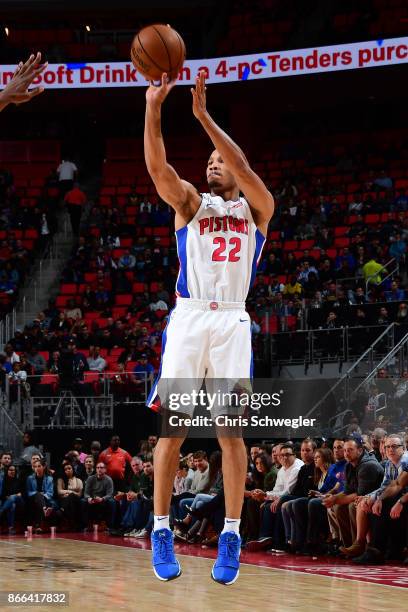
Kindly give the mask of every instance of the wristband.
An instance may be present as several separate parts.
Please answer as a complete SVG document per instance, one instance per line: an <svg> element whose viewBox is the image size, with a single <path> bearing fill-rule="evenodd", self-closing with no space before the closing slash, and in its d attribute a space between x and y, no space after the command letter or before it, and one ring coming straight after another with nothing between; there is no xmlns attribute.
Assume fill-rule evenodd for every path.
<svg viewBox="0 0 408 612"><path fill-rule="evenodd" d="M405 505L405 501L404 503L401 498L397 500L397 503L399 503L403 506Z"/></svg>

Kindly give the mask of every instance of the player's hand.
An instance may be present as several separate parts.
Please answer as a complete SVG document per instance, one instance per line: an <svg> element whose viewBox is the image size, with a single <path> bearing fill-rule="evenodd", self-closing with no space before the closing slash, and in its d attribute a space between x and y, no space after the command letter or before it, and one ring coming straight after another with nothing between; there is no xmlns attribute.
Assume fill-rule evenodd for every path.
<svg viewBox="0 0 408 612"><path fill-rule="evenodd" d="M146 92L146 99L147 103L155 105L161 106L162 104L173 87L176 85L177 79L169 80L166 73L162 73L161 84L157 86L151 81L149 86Z"/></svg>
<svg viewBox="0 0 408 612"><path fill-rule="evenodd" d="M4 104L13 103L17 105L29 101L44 91L44 87L37 87L29 91L29 88L37 77L46 69L48 62L41 64L41 53L31 55L25 63L21 62L18 65L11 80L0 94L1 100Z"/></svg>
<svg viewBox="0 0 408 612"><path fill-rule="evenodd" d="M205 72L202 70L196 78L196 83L195 88L191 88L191 91L193 99L193 113L196 118L200 120L207 114L206 103L206 95L205 76Z"/></svg>
<svg viewBox="0 0 408 612"><path fill-rule="evenodd" d="M373 515L379 516L381 515L382 507L382 501L379 497L374 503L371 509Z"/></svg>

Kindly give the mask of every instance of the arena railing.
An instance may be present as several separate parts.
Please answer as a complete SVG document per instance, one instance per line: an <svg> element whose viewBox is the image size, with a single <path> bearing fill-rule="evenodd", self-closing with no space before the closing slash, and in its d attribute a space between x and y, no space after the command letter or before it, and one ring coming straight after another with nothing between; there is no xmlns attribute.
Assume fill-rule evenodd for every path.
<svg viewBox="0 0 408 612"><path fill-rule="evenodd" d="M270 341L265 345L270 352L269 360L272 365L294 365L305 364L306 370L308 365L339 362L339 371L341 372L342 364L370 352L371 347L373 351L382 347L382 356L388 352L392 345L390 343L382 345L390 330L395 330L393 322L384 331L384 326L380 325L368 326L342 326L331 329L294 330L289 332L279 332L270 336Z"/></svg>
<svg viewBox="0 0 408 612"><path fill-rule="evenodd" d="M153 380L144 373L137 373L137 383L131 378L135 376L134 371L116 372L89 372L84 372L84 380L61 381L59 374L48 373L37 375L29 375L25 381L21 380L13 381L10 376L6 376L4 395L10 416L23 429L46 428L104 427L113 428L114 406L129 404L145 405ZM126 375L128 379L120 388L116 377ZM48 388L47 394L43 388Z"/></svg>
<svg viewBox="0 0 408 612"><path fill-rule="evenodd" d="M385 343L389 345L394 343L395 331L397 326L396 323L391 323L378 337L372 344L357 360L343 375L311 409L305 417L308 417L315 413L324 406L325 402L335 394L339 388L341 394L343 405L347 411L349 408L350 386L351 379L359 376L359 370L366 361L371 372L374 368L374 364L376 348L381 346ZM388 356L390 351L386 351Z"/></svg>

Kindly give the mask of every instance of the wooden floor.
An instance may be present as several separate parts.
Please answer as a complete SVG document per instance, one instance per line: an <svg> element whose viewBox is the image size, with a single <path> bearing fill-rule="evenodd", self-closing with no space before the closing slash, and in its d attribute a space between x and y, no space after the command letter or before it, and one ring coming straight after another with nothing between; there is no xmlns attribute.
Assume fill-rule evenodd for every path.
<svg viewBox="0 0 408 612"><path fill-rule="evenodd" d="M343 608L350 612L367 610L382 612L387 609L402 610L407 599L407 590L396 587L347 579L242 563L239 580L229 587L216 584L209 578L213 559L182 554L178 556L184 572L179 579L166 583L158 581L153 575L150 564L151 552L146 549L90 541L34 536L31 541L21 538L0 538L0 590L68 591L70 600L69 610L84 612L112 610L166 612L233 612L261 610L279 612L297 610L301 612L318 611L337 612ZM17 609L51 610L57 607L26 607Z"/></svg>

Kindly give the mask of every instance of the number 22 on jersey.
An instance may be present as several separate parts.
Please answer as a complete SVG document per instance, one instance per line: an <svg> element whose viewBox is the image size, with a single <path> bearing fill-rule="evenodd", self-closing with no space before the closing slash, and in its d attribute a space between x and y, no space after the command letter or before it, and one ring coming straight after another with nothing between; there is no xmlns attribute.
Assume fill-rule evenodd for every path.
<svg viewBox="0 0 408 612"><path fill-rule="evenodd" d="M212 254L212 261L223 262L221 261L237 262L240 260L239 253L241 249L241 238L237 237L233 237L229 239L228 243L229 249L226 254L227 246L227 240L223 237L214 237L213 244L218 246L216 247Z"/></svg>

